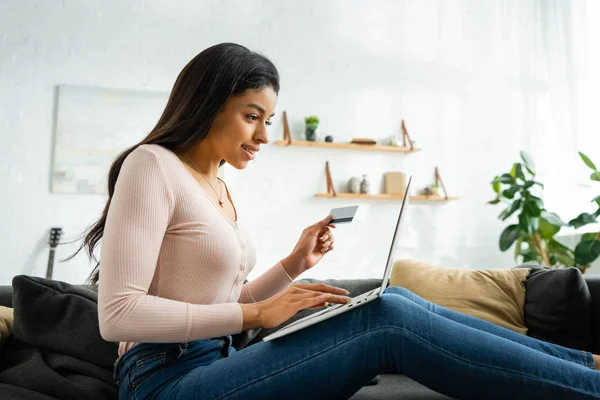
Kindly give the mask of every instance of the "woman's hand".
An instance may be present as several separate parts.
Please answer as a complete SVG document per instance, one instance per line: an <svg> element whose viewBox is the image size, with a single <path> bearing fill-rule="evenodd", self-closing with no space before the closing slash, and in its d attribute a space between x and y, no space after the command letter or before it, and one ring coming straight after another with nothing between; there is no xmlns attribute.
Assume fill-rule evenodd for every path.
<svg viewBox="0 0 600 400"><path fill-rule="evenodd" d="M286 257L282 262L288 273L293 279L300 274L316 265L323 257L327 253L334 249L335 238L333 231L336 225L328 225L333 217L329 216L324 219L304 229L295 247L290 256Z"/></svg>
<svg viewBox="0 0 600 400"><path fill-rule="evenodd" d="M349 297L344 295L350 294L346 290L321 283L310 283L306 284L296 283L283 291L261 302L245 304L241 304L244 317L243 330L255 328L272 328L278 326L292 317L300 310L324 307L329 303L338 303L345 304L351 301Z"/></svg>

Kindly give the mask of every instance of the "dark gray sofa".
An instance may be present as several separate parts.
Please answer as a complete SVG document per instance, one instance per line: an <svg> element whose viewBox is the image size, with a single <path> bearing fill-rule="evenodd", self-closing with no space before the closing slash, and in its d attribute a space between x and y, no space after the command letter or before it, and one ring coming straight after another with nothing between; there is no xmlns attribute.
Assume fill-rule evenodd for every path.
<svg viewBox="0 0 600 400"><path fill-rule="evenodd" d="M449 398L433 391L402 375L381 374L376 384L366 386L353 396L351 400L366 400L407 399L415 400L434 399L447 399ZM600 354L600 276L586 276L585 280L592 298L592 312L591 328L594 341L591 348L586 349ZM372 279L363 280L330 280L324 282L337 286L347 288L350 292L352 297L378 286L380 281ZM245 342L241 345L251 345L274 330L257 330L249 333L244 337L237 339ZM12 286L0 286L0 305L12 307ZM313 280L305 279L301 282L316 282ZM302 311L296 318L303 317ZM289 321L285 324L293 322Z"/></svg>

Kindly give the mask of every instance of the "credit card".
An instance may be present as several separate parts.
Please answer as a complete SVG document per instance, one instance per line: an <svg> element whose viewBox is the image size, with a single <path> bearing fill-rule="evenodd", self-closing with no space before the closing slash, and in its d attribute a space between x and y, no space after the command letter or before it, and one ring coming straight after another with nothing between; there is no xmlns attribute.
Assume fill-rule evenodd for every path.
<svg viewBox="0 0 600 400"><path fill-rule="evenodd" d="M330 211L330 215L333 217L330 223L331 224L350 223L353 219L356 212L358 208L358 204L353 206L350 206L338 208L335 208Z"/></svg>

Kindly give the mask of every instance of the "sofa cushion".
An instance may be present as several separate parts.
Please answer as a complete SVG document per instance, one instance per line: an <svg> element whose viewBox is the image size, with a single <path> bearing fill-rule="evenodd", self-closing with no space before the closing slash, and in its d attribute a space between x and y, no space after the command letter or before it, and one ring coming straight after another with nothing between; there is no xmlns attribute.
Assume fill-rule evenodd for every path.
<svg viewBox="0 0 600 400"><path fill-rule="evenodd" d="M590 276L586 275L585 279L592 299L591 304L592 321L591 319L592 331L592 336L594 341L593 348L590 350L595 354L600 354L600 275L596 275Z"/></svg>
<svg viewBox="0 0 600 400"><path fill-rule="evenodd" d="M18 340L39 349L71 356L105 368L112 368L113 364L117 357L118 344L105 341L100 335L97 313L97 293L82 287L78 287L64 282L22 275L13 278L14 323L13 336Z"/></svg>
<svg viewBox="0 0 600 400"><path fill-rule="evenodd" d="M11 308L13 307L12 302L12 286L8 285L0 285L0 306L3 306Z"/></svg>
<svg viewBox="0 0 600 400"><path fill-rule="evenodd" d="M401 286L423 298L444 307L458 312L476 317L523 334L528 331L524 320L523 311L525 300L525 281L529 273L530 269L475 270L456 268L449 268L414 260L399 260L394 265L390 280L390 286Z"/></svg>
<svg viewBox="0 0 600 400"><path fill-rule="evenodd" d="M396 400L400 399L405 400L450 400L451 398L436 392L422 385L402 374L381 374L379 384L372 386L365 386L352 396L350 400Z"/></svg>
<svg viewBox="0 0 600 400"><path fill-rule="evenodd" d="M578 268L550 269L529 263L518 266L533 269L526 281L526 299L524 309L524 319L528 329L528 335L546 341L577 349L590 351L594 350L592 327L592 308L590 292L583 276Z"/></svg>

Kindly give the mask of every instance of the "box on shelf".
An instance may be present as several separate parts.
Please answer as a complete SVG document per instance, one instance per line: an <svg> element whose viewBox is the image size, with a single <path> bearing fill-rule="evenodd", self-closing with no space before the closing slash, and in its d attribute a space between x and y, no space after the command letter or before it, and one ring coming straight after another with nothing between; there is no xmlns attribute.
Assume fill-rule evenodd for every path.
<svg viewBox="0 0 600 400"><path fill-rule="evenodd" d="M404 194L406 189L406 175L401 172L389 172L384 174L385 192L387 194Z"/></svg>

